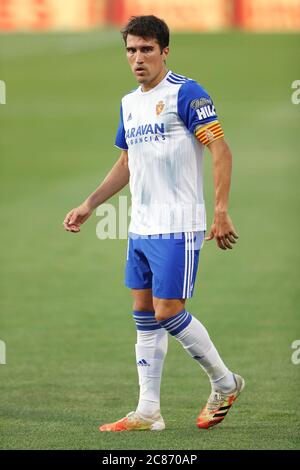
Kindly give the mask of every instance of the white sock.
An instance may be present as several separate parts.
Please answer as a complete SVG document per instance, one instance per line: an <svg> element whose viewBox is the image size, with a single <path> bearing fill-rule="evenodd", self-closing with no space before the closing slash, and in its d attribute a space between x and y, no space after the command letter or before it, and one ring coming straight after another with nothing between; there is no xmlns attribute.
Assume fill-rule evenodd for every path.
<svg viewBox="0 0 300 470"><path fill-rule="evenodd" d="M184 310L176 315L159 323L165 328L179 341L187 352L197 361L207 374L210 380L213 390L219 390L225 393L228 393L235 389L236 385L232 372L226 366L220 357L214 345L211 340L207 331L200 321Z"/></svg>
<svg viewBox="0 0 300 470"><path fill-rule="evenodd" d="M136 359L140 386L139 401L137 409L138 413L146 417L151 417L160 414L160 388L163 365L167 351L168 341L168 333L162 328L150 331L141 331L137 330Z"/></svg>

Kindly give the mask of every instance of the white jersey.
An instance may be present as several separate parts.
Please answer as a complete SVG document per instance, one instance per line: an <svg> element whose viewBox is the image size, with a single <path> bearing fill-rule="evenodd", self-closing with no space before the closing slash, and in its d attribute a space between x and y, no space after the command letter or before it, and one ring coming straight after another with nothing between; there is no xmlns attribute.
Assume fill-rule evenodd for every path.
<svg viewBox="0 0 300 470"><path fill-rule="evenodd" d="M205 90L195 81L169 71L165 77L155 88L144 93L140 87L123 97L121 106L120 121L116 139L116 147L128 150L128 157L130 176L129 184L132 197L131 220L129 231L141 235L146 235L198 231L206 230L206 218L203 194L203 157L204 145L195 138L195 131L201 127L217 120L216 112L211 99Z"/></svg>

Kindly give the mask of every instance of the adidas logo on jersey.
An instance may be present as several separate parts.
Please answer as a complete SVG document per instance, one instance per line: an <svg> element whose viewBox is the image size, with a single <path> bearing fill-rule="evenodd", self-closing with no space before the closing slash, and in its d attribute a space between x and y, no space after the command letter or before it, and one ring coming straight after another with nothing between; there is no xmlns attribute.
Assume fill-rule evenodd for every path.
<svg viewBox="0 0 300 470"><path fill-rule="evenodd" d="M127 122L131 120L132 120L132 115L131 113L128 115Z"/></svg>
<svg viewBox="0 0 300 470"><path fill-rule="evenodd" d="M150 366L149 362L148 364L147 361L144 359L143 359L137 362L138 367L139 366Z"/></svg>

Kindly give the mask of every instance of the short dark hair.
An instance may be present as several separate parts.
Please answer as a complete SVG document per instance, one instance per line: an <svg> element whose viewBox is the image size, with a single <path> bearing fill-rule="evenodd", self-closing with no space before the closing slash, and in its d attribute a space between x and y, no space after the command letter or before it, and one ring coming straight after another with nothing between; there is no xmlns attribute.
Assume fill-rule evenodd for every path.
<svg viewBox="0 0 300 470"><path fill-rule="evenodd" d="M126 45L127 38L128 34L145 38L155 38L160 46L161 51L169 45L169 29L166 23L162 20L153 15L149 15L145 16L132 16L129 20L127 24L121 31L125 44Z"/></svg>

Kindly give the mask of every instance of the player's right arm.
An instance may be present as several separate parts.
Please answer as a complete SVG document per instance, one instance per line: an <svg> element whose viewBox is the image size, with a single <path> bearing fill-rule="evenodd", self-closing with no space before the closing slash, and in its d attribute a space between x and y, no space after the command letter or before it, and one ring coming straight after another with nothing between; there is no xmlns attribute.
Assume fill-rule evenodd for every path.
<svg viewBox="0 0 300 470"><path fill-rule="evenodd" d="M128 184L129 180L128 155L127 150L122 150L120 157L116 163L96 190L88 196L86 200L78 207L71 210L66 216L63 223L65 230L76 233L80 231L80 227L91 215L96 208L122 189Z"/></svg>

